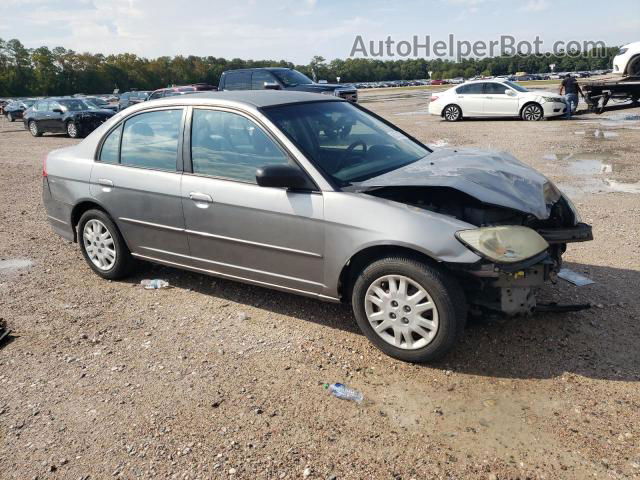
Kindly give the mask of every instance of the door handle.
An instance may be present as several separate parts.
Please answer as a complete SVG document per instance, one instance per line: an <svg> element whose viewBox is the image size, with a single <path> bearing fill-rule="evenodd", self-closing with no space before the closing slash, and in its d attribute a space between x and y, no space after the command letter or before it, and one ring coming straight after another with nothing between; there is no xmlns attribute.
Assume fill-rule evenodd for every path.
<svg viewBox="0 0 640 480"><path fill-rule="evenodd" d="M98 179L97 182L98 184L109 187L113 187L114 185L113 181L112 181L108 179Z"/></svg>
<svg viewBox="0 0 640 480"><path fill-rule="evenodd" d="M189 198L195 202L198 202L213 203L213 199L210 195L198 192L190 192L189 194Z"/></svg>

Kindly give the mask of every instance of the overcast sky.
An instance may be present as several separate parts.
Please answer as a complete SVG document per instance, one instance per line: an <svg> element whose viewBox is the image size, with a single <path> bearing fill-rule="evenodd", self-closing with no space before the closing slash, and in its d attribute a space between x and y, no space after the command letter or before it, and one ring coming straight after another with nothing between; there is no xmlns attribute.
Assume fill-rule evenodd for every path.
<svg viewBox="0 0 640 480"><path fill-rule="evenodd" d="M321 55L328 59L348 57L357 34L367 40L381 40L391 34L395 40L409 39L414 35L430 35L433 40L445 40L450 32L460 40L493 40L505 33L521 39L532 39L538 34L549 48L555 40L602 40L613 46L640 40L640 0L407 0L184 0L0 0L0 39L18 38L28 47L61 46L78 51L107 54L129 52L148 57L177 54L252 59L284 59L298 63L307 63L313 55Z"/></svg>

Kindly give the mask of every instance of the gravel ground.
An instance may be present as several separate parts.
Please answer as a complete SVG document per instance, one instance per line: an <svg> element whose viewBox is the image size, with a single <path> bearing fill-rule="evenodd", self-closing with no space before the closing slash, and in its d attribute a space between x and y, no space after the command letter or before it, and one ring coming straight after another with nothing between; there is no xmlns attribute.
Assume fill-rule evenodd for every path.
<svg viewBox="0 0 640 480"><path fill-rule="evenodd" d="M429 144L505 149L543 172L571 193L585 220L594 226L595 242L571 245L565 257L572 268L594 279L596 284L578 288L563 282L542 291L542 301L593 303L595 308L578 313L544 314L518 319L485 319L471 323L455 351L437 364L422 366L404 364L382 355L359 333L348 308L144 263L129 281L108 282L91 273L76 247L51 233L41 203L41 161L49 150L75 143L56 134L33 139L19 124L0 123L0 316L15 333L0 349L0 479L198 478L445 479L640 478L640 308L637 295L640 282L640 170L639 161L640 108L621 108L599 116L584 113L571 122L468 121L450 124L424 114L429 94L418 91L391 95L384 91L362 94L364 104ZM341 381L365 393L364 404L347 403L329 396L320 384ZM176 288L147 292L138 285L143 278L165 278Z"/></svg>

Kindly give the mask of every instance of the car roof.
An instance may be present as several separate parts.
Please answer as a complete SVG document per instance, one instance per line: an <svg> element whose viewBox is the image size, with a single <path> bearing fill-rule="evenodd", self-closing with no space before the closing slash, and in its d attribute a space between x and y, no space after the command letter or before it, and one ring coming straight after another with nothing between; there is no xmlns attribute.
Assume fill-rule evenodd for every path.
<svg viewBox="0 0 640 480"><path fill-rule="evenodd" d="M255 67L251 68L235 69L227 70L222 73L239 72L247 71L262 70L272 71L287 70L293 70L293 69L286 67Z"/></svg>
<svg viewBox="0 0 640 480"><path fill-rule="evenodd" d="M144 103L148 105L152 104L159 105L183 104L187 103L192 104L198 103L205 104L229 103L242 104L257 108L299 103L321 101L346 101L338 97L306 92L294 91L270 90L236 90L232 91L209 91L194 93L188 95L171 97L164 99L153 100Z"/></svg>

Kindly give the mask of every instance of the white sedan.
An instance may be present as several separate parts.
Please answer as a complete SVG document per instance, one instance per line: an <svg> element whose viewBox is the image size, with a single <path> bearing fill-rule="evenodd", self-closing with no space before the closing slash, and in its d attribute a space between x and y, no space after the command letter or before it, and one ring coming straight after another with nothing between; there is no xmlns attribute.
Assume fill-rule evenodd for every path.
<svg viewBox="0 0 640 480"><path fill-rule="evenodd" d="M640 77L640 42L634 42L622 47L613 61L613 73L626 76L636 77Z"/></svg>
<svg viewBox="0 0 640 480"><path fill-rule="evenodd" d="M566 111L566 104L563 98L556 93L541 91L534 92L512 82L495 79L468 82L433 95L428 108L430 114L440 116L449 121L457 121L463 118L476 117L518 117L528 121L536 121L555 116L563 115Z"/></svg>

